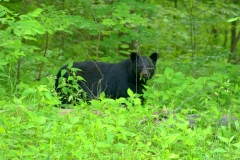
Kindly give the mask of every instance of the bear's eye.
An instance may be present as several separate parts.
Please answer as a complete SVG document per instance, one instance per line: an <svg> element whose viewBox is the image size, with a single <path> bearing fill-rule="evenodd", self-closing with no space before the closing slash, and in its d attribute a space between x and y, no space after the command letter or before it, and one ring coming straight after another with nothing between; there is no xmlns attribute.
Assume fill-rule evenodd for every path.
<svg viewBox="0 0 240 160"><path fill-rule="evenodd" d="M147 66L148 70L153 70L155 68L152 66Z"/></svg>
<svg viewBox="0 0 240 160"><path fill-rule="evenodd" d="M155 67L149 66L145 68L149 69L147 70L153 70L154 68ZM145 66L138 66L138 68L137 66L138 70L142 70L144 67Z"/></svg>

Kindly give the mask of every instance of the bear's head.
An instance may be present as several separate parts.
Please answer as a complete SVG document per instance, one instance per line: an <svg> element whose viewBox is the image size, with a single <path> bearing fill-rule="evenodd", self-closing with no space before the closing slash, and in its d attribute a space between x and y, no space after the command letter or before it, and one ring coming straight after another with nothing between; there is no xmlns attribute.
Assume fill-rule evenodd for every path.
<svg viewBox="0 0 240 160"><path fill-rule="evenodd" d="M137 78L142 78L148 80L149 78L150 80L153 75L155 71L156 67L156 63L159 56L158 53L152 53L151 56L147 57L148 56L139 56L137 53L133 52L130 56L132 63L134 74L137 75Z"/></svg>

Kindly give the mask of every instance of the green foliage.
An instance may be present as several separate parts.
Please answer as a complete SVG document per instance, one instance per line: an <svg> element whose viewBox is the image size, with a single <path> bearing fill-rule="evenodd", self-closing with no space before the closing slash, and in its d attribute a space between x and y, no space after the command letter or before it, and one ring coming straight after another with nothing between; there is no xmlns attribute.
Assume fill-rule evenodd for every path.
<svg viewBox="0 0 240 160"><path fill-rule="evenodd" d="M22 158L26 159L30 158L41 159L47 157L53 159L60 158L83 159L91 157L91 159L114 158L119 159L125 158L130 159L158 159L201 158L205 158L209 159L215 157L226 159L232 159L239 158L239 145L238 141L239 135L239 131L230 130L225 127L207 125L206 127L200 125L203 122L208 123L203 119L199 119L199 126L193 129L189 129L189 122L184 119L184 113L178 114L171 116L166 120L155 122L155 118L152 114L152 108L136 105L133 107L128 106L128 111L125 108L119 107L123 101L104 98L100 101L93 100L89 106L82 108L85 104L75 109L75 111L64 116L59 115L59 109L48 107L39 111L28 110L20 104L17 109L14 105L9 105L7 110L1 111L1 154L5 159L14 158ZM213 118L217 116L210 115Z"/></svg>
<svg viewBox="0 0 240 160"><path fill-rule="evenodd" d="M11 1L3 0L0 6L0 118L0 159L240 159L239 95L240 91L240 73L238 64L226 63L230 50L231 25L239 20L239 2L231 1L227 4L222 1L150 1L123 0L119 1L76 1L68 0L42 1ZM77 80L84 80L75 74L78 70L71 68L72 61L97 60L112 62L127 58L130 51L137 51L143 55L156 51L161 53L156 75L149 81L143 96L147 99L143 107L138 96L128 89L129 98L109 99L102 93L98 96L99 100L94 99L88 103L84 101L84 94L77 84ZM68 70L63 70L61 76L66 73L71 74L68 79L60 78L64 94L70 93L68 100L73 102L73 110L64 110L57 107L60 103L59 98L54 89L55 75L60 67L69 62ZM239 45L236 45L236 58L238 55ZM236 25L236 31L240 27Z"/></svg>
<svg viewBox="0 0 240 160"><path fill-rule="evenodd" d="M159 90L161 90L161 93L153 87L148 89L148 93L149 97L148 98L152 97L150 93L156 93L154 100L158 96L158 101L167 105L168 104L170 108L184 105L186 108L193 107L195 108L196 104L196 99L200 105L196 109L200 110L204 108L208 109L209 104L218 104L218 107L221 108L226 106L230 106L238 98L239 94L238 95L239 90L238 85L234 81L231 83L228 75L223 75L219 73L212 76L196 78L190 77L186 77L180 72L174 72L171 68L166 68L163 75L159 74L154 80L156 86L160 86Z"/></svg>
<svg viewBox="0 0 240 160"><path fill-rule="evenodd" d="M65 99L67 99L67 101L74 105L80 102L85 101L86 101L87 97L86 94L80 86L79 88L78 81L85 81L84 78L83 78L76 73L81 72L81 70L77 68L72 68L73 64L73 62L71 62L70 64L69 62L67 69L61 70L61 77L59 77L58 83L58 88L61 89L61 93L59 93L59 96ZM68 78L67 79L63 76L68 74Z"/></svg>
<svg viewBox="0 0 240 160"><path fill-rule="evenodd" d="M20 98L14 98L16 105L27 105L32 109L37 107L38 109L41 107L48 106L52 106L56 105L60 103L57 97L53 87L55 82L55 79L52 77L47 77L46 79L47 83L44 85L36 84L28 85L30 84L19 83L18 88L18 92L21 93Z"/></svg>

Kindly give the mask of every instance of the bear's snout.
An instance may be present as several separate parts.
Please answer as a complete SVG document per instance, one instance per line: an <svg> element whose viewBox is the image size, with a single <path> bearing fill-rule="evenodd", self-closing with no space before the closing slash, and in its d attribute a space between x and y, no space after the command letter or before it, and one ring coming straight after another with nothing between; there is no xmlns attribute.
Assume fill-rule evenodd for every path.
<svg viewBox="0 0 240 160"><path fill-rule="evenodd" d="M140 74L140 77L143 78L149 79L150 75L150 73L148 69L147 68L143 68Z"/></svg>

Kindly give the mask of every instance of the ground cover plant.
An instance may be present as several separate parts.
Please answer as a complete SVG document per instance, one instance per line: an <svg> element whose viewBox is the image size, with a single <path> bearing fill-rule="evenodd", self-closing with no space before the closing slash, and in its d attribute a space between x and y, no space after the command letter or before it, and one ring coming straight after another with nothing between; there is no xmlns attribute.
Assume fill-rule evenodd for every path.
<svg viewBox="0 0 240 160"><path fill-rule="evenodd" d="M49 1L0 1L0 115L0 156L2 160L15 159L191 159L240 159L240 126L239 122L240 114L239 108L240 104L239 37L239 2L234 0L222 1L136 1L130 0L116 1L61 1L57 0ZM147 84L143 96L146 101L142 106L139 95L135 95L133 91L127 90L129 98L109 99L102 92L97 99L93 99L88 102L82 101L73 105L69 104L69 109L63 109L59 108L60 101L54 88L56 75L60 67L74 61L92 60L106 62L118 62L127 58L132 51L140 54L158 52L159 57L155 74Z"/></svg>

